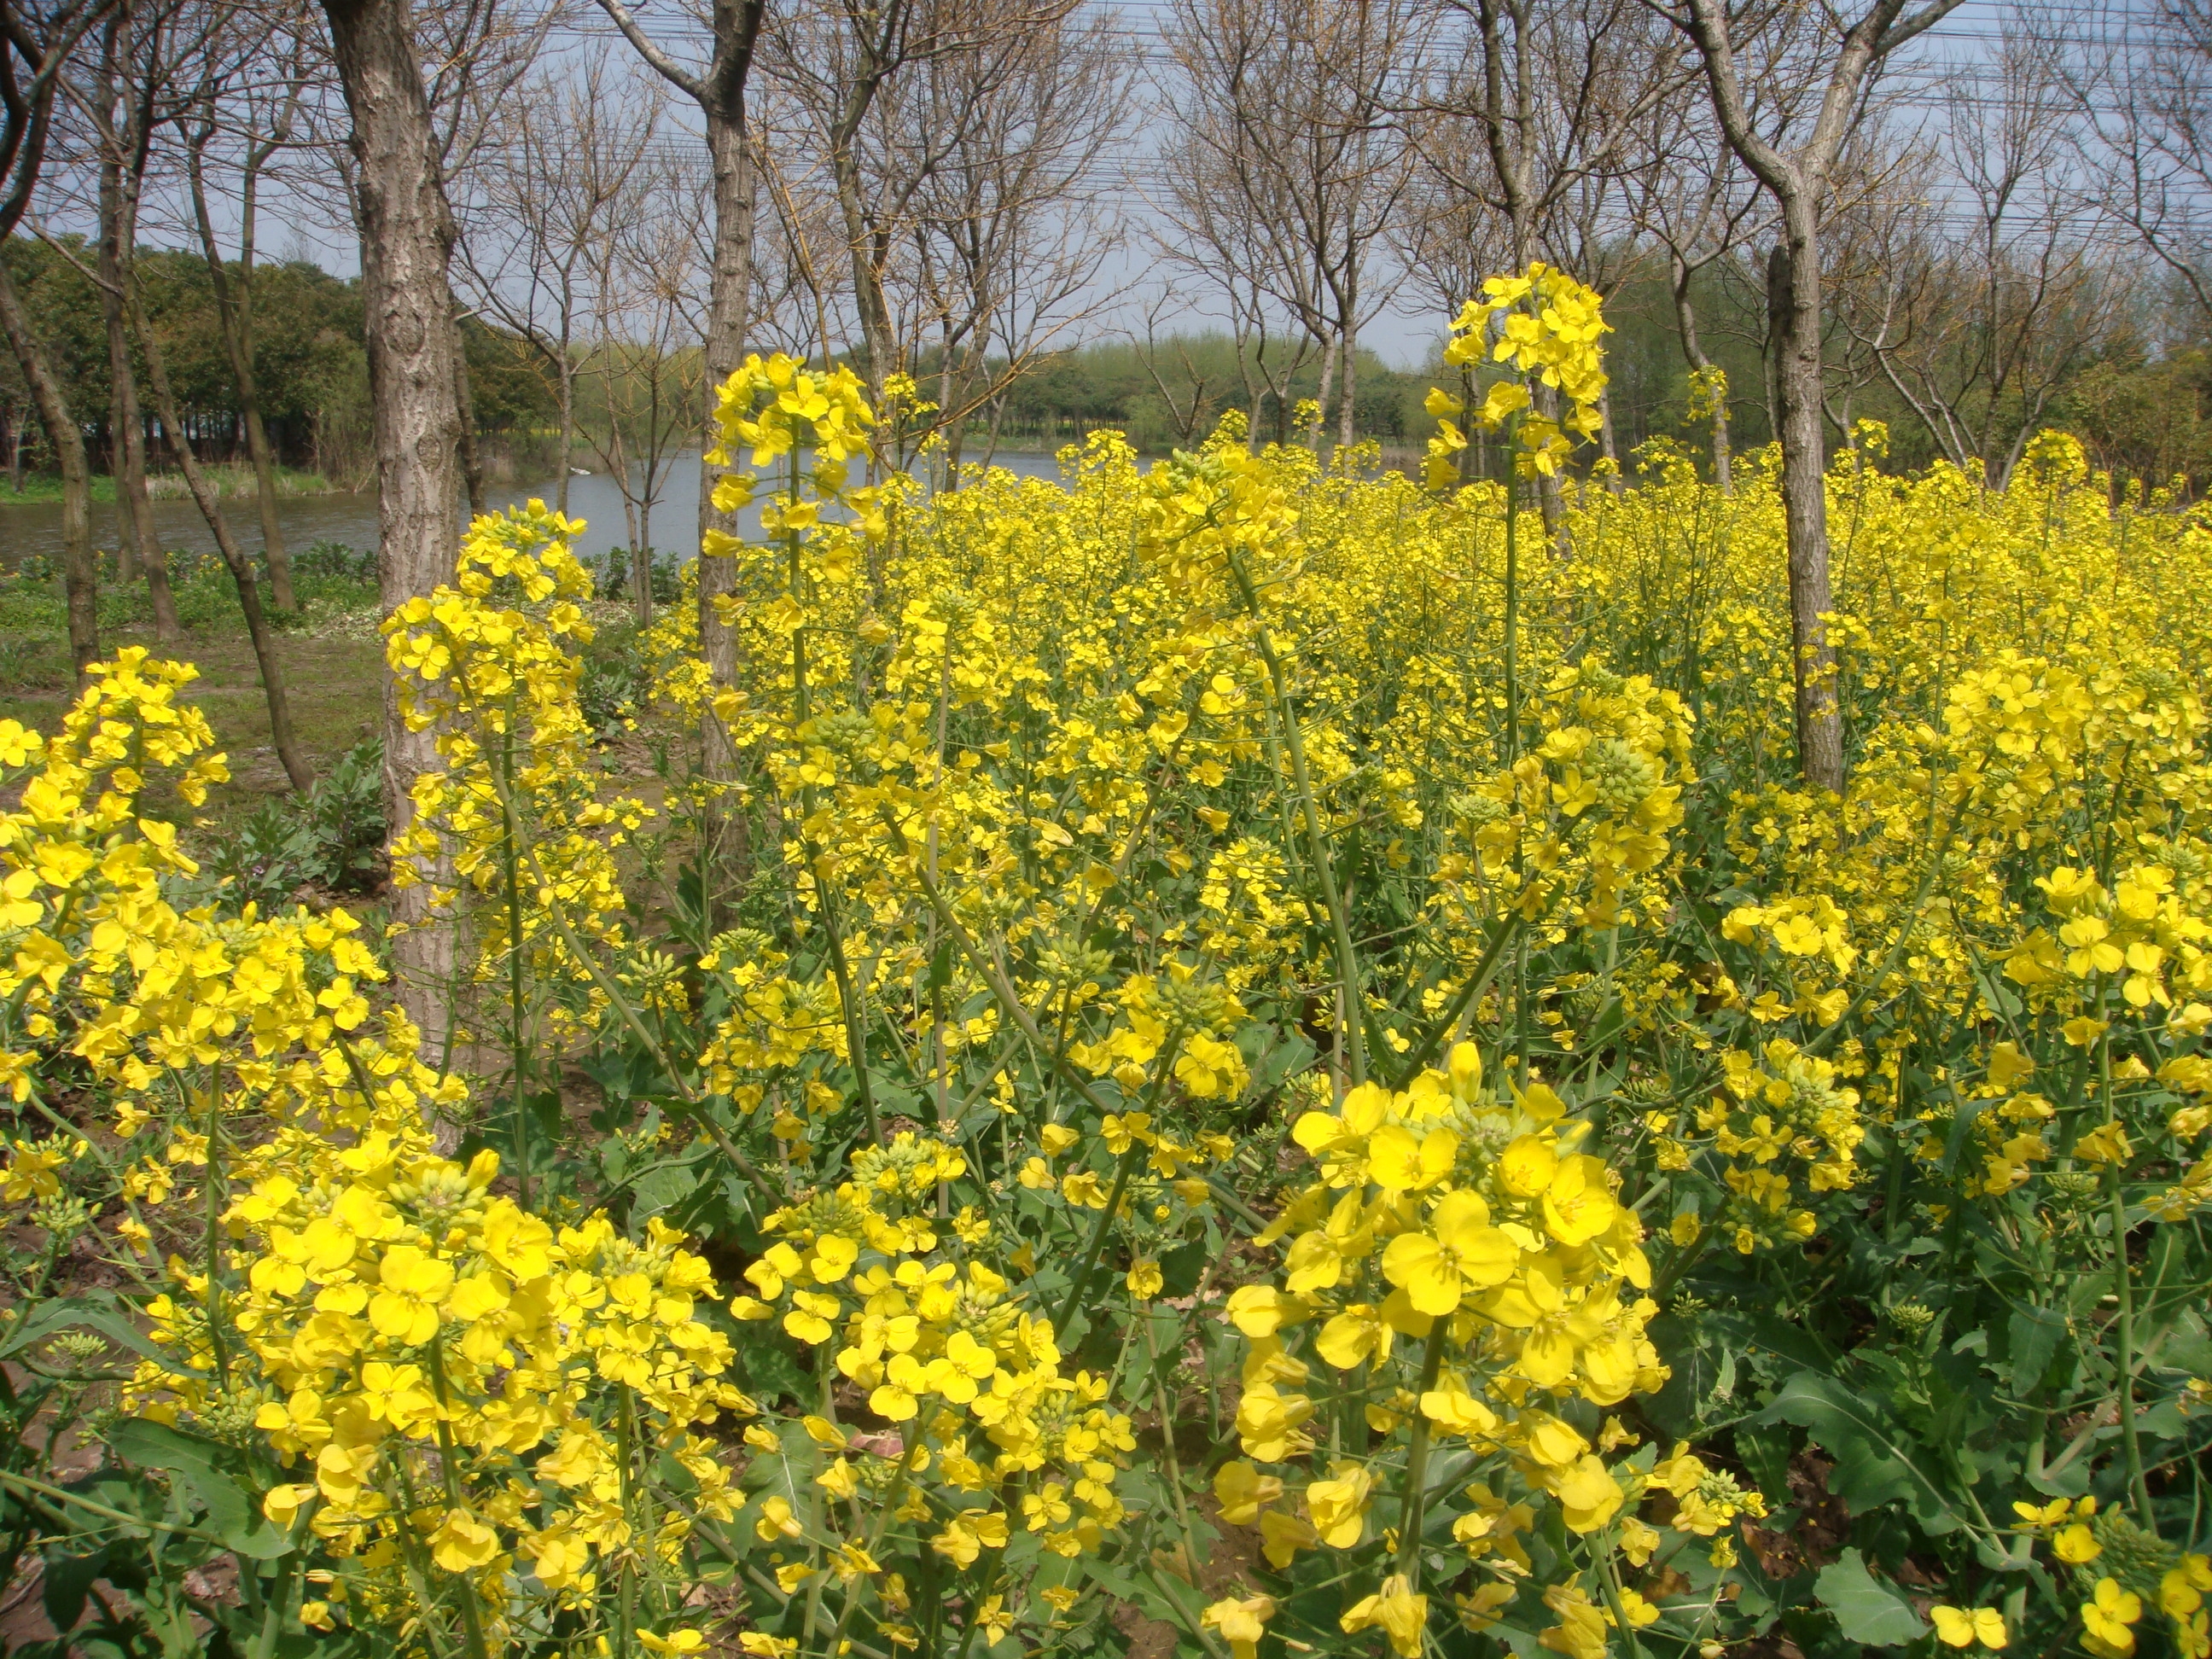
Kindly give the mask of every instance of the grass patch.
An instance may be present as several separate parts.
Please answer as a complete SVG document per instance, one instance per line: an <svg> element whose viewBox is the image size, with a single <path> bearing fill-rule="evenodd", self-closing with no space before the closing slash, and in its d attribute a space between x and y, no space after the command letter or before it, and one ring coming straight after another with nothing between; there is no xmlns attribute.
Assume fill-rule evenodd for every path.
<svg viewBox="0 0 2212 1659"><path fill-rule="evenodd" d="M203 474L222 499L253 498L258 495L258 479L250 462L208 464L202 467ZM273 493L281 498L336 494L336 489L323 474L277 466L273 471ZM152 475L148 479L149 497L189 499L190 491L182 473Z"/></svg>
<svg viewBox="0 0 2212 1659"><path fill-rule="evenodd" d="M62 481L54 475L26 474L20 489L0 480L0 507L58 505L63 499ZM250 462L206 463L202 470L222 499L252 498L258 494L258 478ZM324 474L279 466L275 469L275 493L282 498L340 493ZM150 498L188 498L190 493L181 473L156 473L148 477L148 492ZM117 483L112 475L94 474L90 477L90 500L96 504L113 504L117 499Z"/></svg>
<svg viewBox="0 0 2212 1659"><path fill-rule="evenodd" d="M144 585L103 582L99 598L102 654L130 644L196 664L201 675L192 689L230 759L233 781L215 789L196 816L204 829L219 836L234 829L289 786L271 746L266 702L234 586L218 560L179 554L173 585L185 639L165 648L155 637ZM295 581L301 611L281 621L276 642L298 738L319 775L380 727L384 670L374 583L308 571ZM0 576L0 716L53 732L74 694L64 604L58 577Z"/></svg>
<svg viewBox="0 0 2212 1659"><path fill-rule="evenodd" d="M102 655L130 644L194 664L201 672L189 695L205 712L234 774L197 811L182 811L173 801L154 801L160 816L194 823L201 844L234 834L289 785L271 745L265 696L232 579L215 555L173 553L173 589L185 638L166 648L156 639L144 584L115 581L111 567L98 592ZM333 544L319 544L295 561L295 589L301 608L291 617L276 614L265 581L262 602L276 630L276 650L285 677L295 734L319 779L327 778L349 750L380 733L385 664L379 624L382 612L371 561ZM20 574L0 574L0 715L52 732L76 693L60 578L35 566ZM624 605L590 605L598 634L585 655L584 702L602 741L620 737L648 689L634 624Z"/></svg>

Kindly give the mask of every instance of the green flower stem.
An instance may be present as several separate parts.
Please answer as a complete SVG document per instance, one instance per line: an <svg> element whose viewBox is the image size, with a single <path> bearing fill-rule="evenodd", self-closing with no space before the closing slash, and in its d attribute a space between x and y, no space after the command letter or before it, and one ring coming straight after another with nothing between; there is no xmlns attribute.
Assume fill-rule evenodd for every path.
<svg viewBox="0 0 2212 1659"><path fill-rule="evenodd" d="M428 1611L441 1605L432 1591L428 1564L424 1560L421 1539L410 1524L398 1527L406 1571L418 1605L426 1612L420 1626L431 1636L434 1648L441 1657L450 1651L444 1630L438 1620L428 1616ZM420 1507L407 1467L404 1449L394 1459L405 1514L412 1516Z"/></svg>
<svg viewBox="0 0 2212 1659"><path fill-rule="evenodd" d="M227 1549L231 1547L223 1538L202 1529L132 1515L19 1473L0 1469L0 1484L18 1487L40 1496L132 1528L147 1528L198 1540Z"/></svg>
<svg viewBox="0 0 2212 1659"><path fill-rule="evenodd" d="M998 1584L1004 1572L1005 1550L994 1551L992 1570L986 1576L974 1601L966 1610L966 1623L960 1644L956 1650L956 1659L966 1659L981 1625L975 1616L975 1611L997 1592Z"/></svg>
<svg viewBox="0 0 2212 1659"><path fill-rule="evenodd" d="M1362 980L1345 902L1337 884L1333 862L1305 757L1297 716L1291 702L1286 672L1276 651L1259 603L1255 585L1241 561L1232 551L1227 557L1228 569L1255 628L1255 642L1267 672L1306 830L1314 869L1331 922L1343 1006L1342 1021L1351 1084L1357 1086L1367 1081Z"/></svg>
<svg viewBox="0 0 2212 1659"><path fill-rule="evenodd" d="M1912 903L1911 918L1900 927L1877 973L1869 981L1836 1022L1817 1033L1802 1047L1805 1054L1821 1054L1850 1029L1870 1000L1901 963L1926 908L1964 812L1964 798L1944 819ZM1932 828L1937 806L1931 780L1930 823ZM1977 954L1978 976L1987 978ZM2078 1097L2079 1079L2073 1092Z"/></svg>
<svg viewBox="0 0 2212 1659"><path fill-rule="evenodd" d="M456 1456L448 1419L450 1411L447 1385L440 1347L434 1337L428 1347L429 1370L441 1412L435 1425L441 1480L448 1510L459 1513L466 1509L459 1492ZM465 1573L455 1575L461 1580L464 1627L471 1659L490 1659L478 1609L476 1583Z"/></svg>
<svg viewBox="0 0 2212 1659"><path fill-rule="evenodd" d="M1093 1230L1083 1257L1053 1325L1055 1339L1080 1304L1114 1218L1135 1167L1146 1155L1147 1148L1140 1142L1133 1139L1121 1158L1105 1206Z"/></svg>
<svg viewBox="0 0 2212 1659"><path fill-rule="evenodd" d="M2137 1510L2137 1524L2155 1535L2158 1529L2148 1492L2137 1425L2134 1386L2135 1308L2128 1254L2128 1215L2119 1164L2116 1162L2107 1166L2114 1257L2114 1279L2118 1301L2118 1413L2131 1498ZM2109 1038L2099 1041L2101 1091L2109 1119L2114 1112Z"/></svg>
<svg viewBox="0 0 2212 1659"><path fill-rule="evenodd" d="M573 954L622 1018L654 1058L690 1111L690 1120L706 1133L732 1164L774 1207L781 1207L785 1196L743 1155L717 1123L699 1109L699 1100L659 1042L616 983L602 970L566 918L556 897L547 903L547 916ZM527 854L540 887L550 893L553 890L533 853Z"/></svg>
<svg viewBox="0 0 2212 1659"><path fill-rule="evenodd" d="M1528 919L1514 913L1498 919L1492 927L1488 943L1471 973L1430 1031L1409 1050L1394 1088L1404 1089L1435 1055L1467 1010L1478 999L1494 977L1506 945L1525 930Z"/></svg>
<svg viewBox="0 0 2212 1659"><path fill-rule="evenodd" d="M939 1592L938 1558L936 1553L917 1534L920 1638L923 1659L936 1659L942 1634L943 1598Z"/></svg>
<svg viewBox="0 0 2212 1659"><path fill-rule="evenodd" d="M1640 1659L1641 1649L1622 1596L1618 1571L1618 1556L1613 1528L1607 1528L1601 1559L1600 1583L1604 1599L1611 1613L1629 1659Z"/></svg>
<svg viewBox="0 0 2212 1659"><path fill-rule="evenodd" d="M1195 1534L1175 1443L1176 1419L1168 1379L1158 1375L1159 1356L1148 1309L1140 1313L1144 1340L1148 1362L1153 1371L1154 1394L1160 1416L1164 1459L1171 1492L1186 1550Z"/></svg>
<svg viewBox="0 0 2212 1659"><path fill-rule="evenodd" d="M899 1465L890 1486L878 1502L876 1519L863 1548L871 1559L877 1559L884 1535L902 1502L908 1480L914 1452L914 1424L901 1425L902 1452ZM848 1626L861 1599L862 1590L860 1585L848 1585L828 1644L828 1652L834 1656L844 1651Z"/></svg>
<svg viewBox="0 0 2212 1659"><path fill-rule="evenodd" d="M118 1197L131 1220L149 1233L138 1203L123 1187L123 1175L107 1150L97 1142L83 1137L80 1128L55 1112L34 1086L27 1103L56 1128L81 1141L116 1187ZM139 1261L125 1259L108 1258L133 1275L142 1287L151 1291L161 1287L141 1269ZM159 1271L160 1259L150 1240L136 1247L148 1270Z"/></svg>
<svg viewBox="0 0 2212 1659"><path fill-rule="evenodd" d="M856 1092L864 1110L871 1139L880 1143L882 1133L867 1069L864 1016L845 954L836 911L830 895L816 866L821 854L805 833L804 824L814 816L815 799L811 785L802 786L800 843L808 878L813 886L846 1028ZM805 629L802 624L792 635L793 690L793 742L810 718L811 708ZM787 595L795 607L804 605L803 534L793 529L786 532ZM798 447L795 441L790 454L787 507L797 507L802 497Z"/></svg>
<svg viewBox="0 0 2212 1659"><path fill-rule="evenodd" d="M1519 620L1518 545L1517 525L1519 505L1518 439L1522 417L1516 413L1508 418L1504 434L1506 453L1504 543L1505 556L1503 661L1505 705L1504 761L1509 773L1519 757L1520 719L1517 640Z"/></svg>
<svg viewBox="0 0 2212 1659"><path fill-rule="evenodd" d="M634 1474L635 1449L631 1392L626 1384L620 1389L617 1419L618 1454L620 1461L620 1502L624 1517L632 1528L631 1543L622 1565L619 1585L620 1624L617 1634L617 1655L625 1659L633 1650L636 1625L635 1605L635 1563L642 1540L637 1533L634 1509Z"/></svg>
<svg viewBox="0 0 2212 1659"><path fill-rule="evenodd" d="M1506 466L1504 539L1505 551L1503 670L1504 681L1505 719L1504 753L1506 773L1511 774L1520 756L1520 693L1518 671L1519 599L1518 538L1520 415L1510 416L1505 426ZM1529 1042L1527 979L1527 937L1525 929L1515 937L1512 970L1514 1005L1513 1048L1520 1087L1525 1090L1529 1084ZM1522 859L1517 847L1514 860L1516 873L1522 873Z"/></svg>
<svg viewBox="0 0 2212 1659"><path fill-rule="evenodd" d="M204 1212L205 1239L206 1311L209 1335L218 1377L226 1389L228 1383L228 1357L222 1330L222 1296L219 1278L220 1254L220 1215L222 1198L220 1154L222 1090L220 1063L210 1068L206 1134L206 1173Z"/></svg>
<svg viewBox="0 0 2212 1659"><path fill-rule="evenodd" d="M499 802L501 819L502 872L508 922L509 974L509 1047L514 1097L514 1140L519 1203L525 1211L532 1208L532 1162L527 1137L526 1048L523 1029L526 994L523 954L523 925L520 895L519 832L512 801L513 765L513 720L503 735Z"/></svg>
<svg viewBox="0 0 2212 1659"><path fill-rule="evenodd" d="M1441 1370L1450 1316L1447 1316L1435 1319L1426 1345L1419 1384L1401 1502L1399 1569L1408 1579L1409 1589L1418 1592L1420 1572L1420 1540L1425 1499L1426 1465L1431 1441L1431 1424L1419 1408L1418 1396L1434 1389Z"/></svg>
<svg viewBox="0 0 2212 1659"><path fill-rule="evenodd" d="M913 871L933 910L988 986L1006 1016L1016 1025L1037 1054L1047 1060L1082 1100L1102 1117L1114 1109L1101 1097L1064 1052L1046 1037L999 965L958 921L933 877L916 860ZM902 855L913 858L904 830L887 806L882 817Z"/></svg>

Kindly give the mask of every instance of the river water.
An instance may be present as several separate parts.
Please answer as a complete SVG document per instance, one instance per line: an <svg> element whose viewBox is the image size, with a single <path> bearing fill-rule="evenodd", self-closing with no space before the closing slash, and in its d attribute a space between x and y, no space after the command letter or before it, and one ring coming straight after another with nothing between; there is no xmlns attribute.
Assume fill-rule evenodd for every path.
<svg viewBox="0 0 2212 1659"><path fill-rule="evenodd" d="M319 540L336 541L362 550L377 543L377 501L374 490L281 499L278 517L287 548L295 552ZM574 545L578 554L592 559L629 541L620 493L611 477L598 474L570 478L568 514L587 520L588 529ZM58 559L61 551L61 510L58 503L8 504L5 480L0 477L0 568L40 552ZM699 468L696 454L678 458L650 518L650 540L661 549L692 550L697 520ZM216 552L215 537L189 497L156 499L151 505L160 538L167 549ZM249 552L258 552L263 542L257 505L252 498L226 500L223 505L233 534ZM497 508L537 497L554 504L558 481L549 477L486 490L488 505ZM1002 453L995 463L1024 477L1058 477L1058 464L1048 453ZM115 507L94 502L91 517L94 544L104 549L118 545Z"/></svg>

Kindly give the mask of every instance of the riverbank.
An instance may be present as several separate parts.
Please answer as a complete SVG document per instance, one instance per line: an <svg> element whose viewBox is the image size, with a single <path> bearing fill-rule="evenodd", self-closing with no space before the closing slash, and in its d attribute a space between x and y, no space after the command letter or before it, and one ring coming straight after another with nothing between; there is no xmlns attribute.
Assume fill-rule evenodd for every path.
<svg viewBox="0 0 2212 1659"><path fill-rule="evenodd" d="M27 475L19 481L0 482L0 511L23 507L58 507L63 496L60 479L46 475ZM222 500L257 499L259 482L250 463L212 463L204 465L203 471ZM278 498L289 499L344 494L322 474L280 467L275 469L274 490ZM189 490L182 474L160 473L148 477L148 495L153 500L190 500ZM117 501L117 483L112 475L94 474L90 480L90 499L95 505L114 506Z"/></svg>
<svg viewBox="0 0 2212 1659"><path fill-rule="evenodd" d="M696 549L700 468L696 452L672 458L647 523L633 531L615 481L601 472L570 477L566 510L588 526L573 544L580 556L596 561L637 539L687 559ZM288 548L295 552L317 542L338 543L358 550L375 547L380 535L376 493L368 489L283 498L278 504L278 527ZM25 501L0 512L0 571L40 556L58 560L63 551L58 493L42 501ZM152 501L156 532L166 550L212 554L215 538L190 499L162 498ZM553 505L560 500L560 479L544 474L522 473L511 483L489 484L485 505L493 510L538 498ZM259 515L250 501L229 514L233 535L250 555L263 549ZM118 544L113 501L95 494L92 527L94 547L112 550ZM1040 454L1001 454L997 464L1026 476L1058 478L1057 459ZM9 498L7 479L0 473L0 498Z"/></svg>

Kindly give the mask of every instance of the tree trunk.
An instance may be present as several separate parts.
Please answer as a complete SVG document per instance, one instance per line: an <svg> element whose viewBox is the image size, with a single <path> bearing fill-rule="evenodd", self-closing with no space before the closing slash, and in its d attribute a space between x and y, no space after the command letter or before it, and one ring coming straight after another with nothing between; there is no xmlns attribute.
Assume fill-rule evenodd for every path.
<svg viewBox="0 0 2212 1659"><path fill-rule="evenodd" d="M137 580L148 515L137 511L138 500L144 496L143 469L129 466L125 452L135 424L135 390L119 292L119 260L117 254L120 215L118 170L111 161L100 165L98 207L100 232L97 252L101 310L110 378L110 400L107 428L108 464L117 493L118 580L127 585Z"/></svg>
<svg viewBox="0 0 2212 1659"><path fill-rule="evenodd" d="M1347 320L1340 338L1340 355L1342 362L1339 428L1339 440L1341 446L1349 447L1357 442L1356 373L1356 332L1352 325Z"/></svg>
<svg viewBox="0 0 2212 1659"><path fill-rule="evenodd" d="M167 575L166 557L153 517L146 483L145 429L137 398L123 295L131 251L135 242L135 215L125 195L121 167L110 161L102 165L100 200L101 234L98 256L100 281L100 299L111 377L111 467L116 489L119 542L125 553L134 553L147 580L158 641L175 646L183 637ZM131 580L133 573L127 566L118 572L124 580Z"/></svg>
<svg viewBox="0 0 2212 1659"><path fill-rule="evenodd" d="M831 143L830 161L836 201L848 245L855 315L861 330L865 362L864 371L871 402L881 404L885 381L896 368L894 331L878 257L882 235L869 226L864 203L864 187L860 162L854 151L855 136L866 106L864 100L859 112L851 112Z"/></svg>
<svg viewBox="0 0 2212 1659"><path fill-rule="evenodd" d="M1672 287L1680 343L1686 358L1694 373L1708 374L1713 366L1704 350L1697 326L1691 287L1692 274L1686 263L1677 254L1672 261ZM1711 456L1715 483L1723 495L1732 495L1732 461L1727 402L1724 392L1711 394Z"/></svg>
<svg viewBox="0 0 2212 1659"><path fill-rule="evenodd" d="M1317 454L1321 447L1334 392L1336 364L1341 341L1322 340L1317 393L1317 414L1312 434L1313 446Z"/></svg>
<svg viewBox="0 0 2212 1659"><path fill-rule="evenodd" d="M135 550L146 581L158 641L167 646L178 644L183 637L168 578L166 553L161 547L147 489L144 433L130 358L127 331L117 296L103 291L102 303L107 336L112 390L114 454L112 463L117 495L118 535L125 546Z"/></svg>
<svg viewBox="0 0 2212 1659"><path fill-rule="evenodd" d="M574 453L574 376L571 365L569 343L564 335L561 343L562 359L557 383L559 433L556 446L556 511L563 517L567 516ZM709 508L702 498L702 515Z"/></svg>
<svg viewBox="0 0 2212 1659"><path fill-rule="evenodd" d="M434 154L431 119L407 0L324 0L351 122L362 235L362 282L379 483L380 599L387 612L453 579L456 566L459 410L449 269L455 231ZM421 1030L429 1062L442 1068L450 1059L448 1001L455 957L452 923L430 915L427 881L393 892L393 954L401 1003ZM410 730L399 714L395 680L386 678L384 709L385 783L388 824L396 836L412 817L411 787L419 773L442 769L432 732ZM441 869L421 872L431 882L447 873Z"/></svg>
<svg viewBox="0 0 2212 1659"><path fill-rule="evenodd" d="M258 512L274 607L289 613L298 610L289 557L279 523L274 458L260 410L255 369L251 301L254 234L255 179L249 174L244 191L238 280L234 289L224 264L206 203L198 147L189 147L187 155L190 195L204 259L208 267L220 334L230 365L249 456L256 476Z"/></svg>
<svg viewBox="0 0 2212 1659"><path fill-rule="evenodd" d="M237 590L263 682L271 728L272 745L295 791L305 792L313 786L313 775L295 738L282 669L260 603L257 573L232 533L214 489L205 477L189 444L182 436L180 413L167 379L161 349L137 297L126 288L131 319L143 353L164 431L195 501L216 539Z"/></svg>
<svg viewBox="0 0 2212 1659"><path fill-rule="evenodd" d="M454 378L457 405L458 459L470 516L480 516L486 511L482 461L478 446L471 378L466 361L462 321L457 302L453 315Z"/></svg>
<svg viewBox="0 0 2212 1659"><path fill-rule="evenodd" d="M741 103L737 109L706 109L706 126L712 167L715 222L708 325L704 339L707 428L702 448L712 447L714 393L743 362L749 313L757 196L757 176ZM711 794L702 819L703 857L710 867L726 853L740 883L750 877L750 842L742 813L725 811L720 795L734 787L741 769L733 738L708 697L702 710L702 761ZM721 606L736 601L738 570L734 558L702 556L698 562L696 590L700 649L716 693L734 689L738 668L736 629L721 614ZM717 469L702 461L698 529L703 544L709 532L738 535L737 514L718 513L712 499Z"/></svg>
<svg viewBox="0 0 2212 1659"><path fill-rule="evenodd" d="M68 632L73 660L80 683L100 654L97 612L97 564L91 544L89 520L89 470L81 428L69 411L62 385L28 321L4 260L0 258L0 322L27 386L61 475L63 558Z"/></svg>
<svg viewBox="0 0 2212 1659"><path fill-rule="evenodd" d="M1814 788L1839 793L1844 781L1841 724L1836 699L1835 660L1825 618L1832 607L1829 572L1823 435L1822 356L1818 238L1809 204L1785 207L1786 240L1772 248L1768 266L1771 353L1778 395L1794 653L1796 729L1801 775Z"/></svg>

